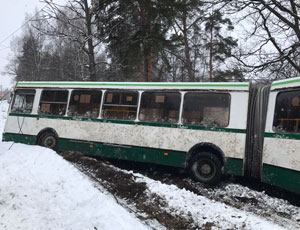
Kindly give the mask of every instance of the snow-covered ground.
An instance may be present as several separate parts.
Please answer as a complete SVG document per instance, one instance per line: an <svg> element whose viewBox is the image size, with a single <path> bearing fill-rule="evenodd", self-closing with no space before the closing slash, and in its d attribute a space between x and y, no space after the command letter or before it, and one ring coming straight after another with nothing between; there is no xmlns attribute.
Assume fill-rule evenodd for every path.
<svg viewBox="0 0 300 230"><path fill-rule="evenodd" d="M126 200L120 202L120 198L116 198L103 187L82 172L76 167L51 150L36 146L32 146L7 142L0 142L0 229L28 229L32 230L39 229L70 229L74 230L89 229L93 230L118 229L166 229L160 224L150 220L144 222L137 218L134 213L126 209L128 205ZM276 221L267 215L258 215L245 208L236 208L229 204L214 200L173 185L169 185L149 178L143 175L125 170L116 169L116 173L123 171L134 176L137 183L146 183L149 199L145 202L152 202L151 197L153 193L165 201L166 205L160 208L174 216L179 216L187 219L191 218L197 227L211 224L209 229L294 229L299 229L300 211L298 207L292 206L281 200L268 197L264 193L260 193L238 185L230 184L221 190L216 188L211 192L224 197L232 192L237 196L263 196L270 204L276 201L274 205L284 209L290 209L293 214L293 218L288 219L284 222ZM0 134L2 135L8 104L0 101ZM149 228L146 223L151 224Z"/></svg>
<svg viewBox="0 0 300 230"><path fill-rule="evenodd" d="M168 212L174 212L183 216L185 215L193 217L195 223L199 224L212 223L218 229L244 229L267 230L285 229L269 221L265 220L260 217L248 212L237 209L223 203L212 200L202 196L196 195L195 193L181 189L174 185L167 185L160 182L145 177L139 174L135 174L138 182L146 182L149 188L149 192L157 194L165 198L168 202Z"/></svg>
<svg viewBox="0 0 300 230"><path fill-rule="evenodd" d="M31 230L48 229L60 229L85 230L83 229L99 230L126 229L130 230L135 229L140 230L149 228L143 224L132 214L118 204L116 202L112 195L108 194L100 187L93 184L88 177L79 172L76 168L56 154L54 151L37 146L31 146L20 144L15 144L11 147L12 143L5 143L1 142L0 148L0 229L27 229ZM7 104L6 102L0 102L0 119L1 135L3 126Z"/></svg>

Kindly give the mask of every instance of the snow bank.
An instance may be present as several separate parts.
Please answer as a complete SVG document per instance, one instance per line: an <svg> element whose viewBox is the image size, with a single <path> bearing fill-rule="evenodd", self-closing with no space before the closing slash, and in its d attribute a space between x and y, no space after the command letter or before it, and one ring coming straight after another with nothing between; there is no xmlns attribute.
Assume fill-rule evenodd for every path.
<svg viewBox="0 0 300 230"><path fill-rule="evenodd" d="M127 229L134 230L148 229L141 222L123 208L117 204L112 196L99 191L84 175L54 152L48 149L36 146L29 146L21 144L14 144L10 150L8 150L12 143L0 143L0 229L70 229L75 230L92 229L105 230L105 229L114 230Z"/></svg>

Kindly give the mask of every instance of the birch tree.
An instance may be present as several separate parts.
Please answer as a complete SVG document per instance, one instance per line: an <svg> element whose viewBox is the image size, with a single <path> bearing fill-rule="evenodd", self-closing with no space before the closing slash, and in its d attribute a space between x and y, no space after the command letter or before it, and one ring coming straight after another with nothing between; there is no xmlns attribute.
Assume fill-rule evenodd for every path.
<svg viewBox="0 0 300 230"><path fill-rule="evenodd" d="M97 81L96 70L96 59L95 54L96 48L100 45L101 41L99 40L97 35L96 28L94 13L95 8L93 0L90 2L87 0L68 0L66 5L59 5L51 0L42 0L46 5L43 11L43 19L47 25L47 29L41 28L37 28L45 35L56 37L64 38L70 41L78 44L81 50L85 53L88 58L88 63L85 64L89 71L89 76L86 80ZM57 26L60 24L65 26Z"/></svg>

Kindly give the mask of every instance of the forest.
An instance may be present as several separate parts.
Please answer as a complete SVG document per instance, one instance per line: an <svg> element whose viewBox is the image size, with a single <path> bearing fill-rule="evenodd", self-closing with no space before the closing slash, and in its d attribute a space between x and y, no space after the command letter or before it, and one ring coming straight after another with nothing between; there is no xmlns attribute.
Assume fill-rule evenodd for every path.
<svg viewBox="0 0 300 230"><path fill-rule="evenodd" d="M89 0L68 0L62 5L56 3L52 0L42 0L44 7L33 14L26 16L22 33L11 42L12 57L5 70L18 81L116 81L159 82L244 81L268 81L299 76L300 70L299 60L300 50L300 0L202 0Z"/></svg>

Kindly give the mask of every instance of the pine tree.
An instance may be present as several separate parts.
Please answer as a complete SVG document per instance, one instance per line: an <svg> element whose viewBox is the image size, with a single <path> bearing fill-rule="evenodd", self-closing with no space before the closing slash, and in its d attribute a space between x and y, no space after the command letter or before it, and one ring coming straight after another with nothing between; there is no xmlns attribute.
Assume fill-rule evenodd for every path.
<svg viewBox="0 0 300 230"><path fill-rule="evenodd" d="M112 60L113 68L119 68L121 74L124 76L123 79L134 80L152 81L152 72L154 63L153 60L155 60L163 48L168 45L168 41L166 38L167 33L170 26L169 13L169 1L125 0L121 1L115 0L109 1L98 1L98 7L97 20L99 24L99 30L101 35L106 38L111 59Z"/></svg>
<svg viewBox="0 0 300 230"><path fill-rule="evenodd" d="M213 81L213 67L214 63L223 63L227 57L231 57L232 53L232 49L237 46L237 40L235 40L230 36L224 36L222 33L222 28L227 25L227 30L234 30L231 22L229 18L224 18L221 12L219 10L215 11L207 17L205 25L205 30L208 36L208 42L206 43L206 47L209 51L209 76L210 81Z"/></svg>
<svg viewBox="0 0 300 230"><path fill-rule="evenodd" d="M17 70L17 75L16 77L17 81L28 80L34 80L32 81L40 80L41 66L41 55L39 51L40 46L39 48L38 40L34 38L34 36L29 35L29 36L25 38L25 40L23 44L21 56L18 58L19 64Z"/></svg>

